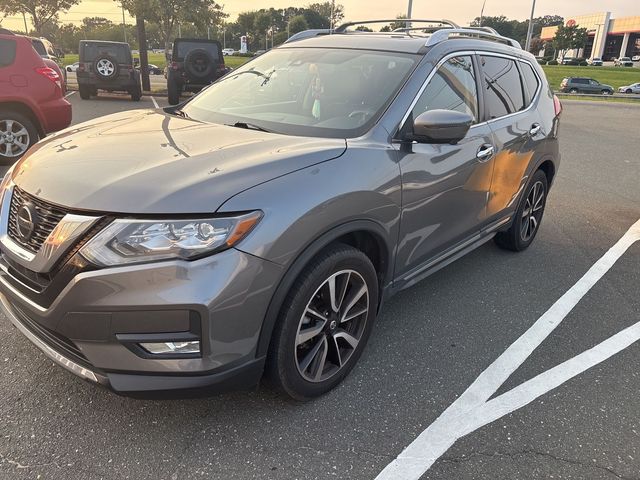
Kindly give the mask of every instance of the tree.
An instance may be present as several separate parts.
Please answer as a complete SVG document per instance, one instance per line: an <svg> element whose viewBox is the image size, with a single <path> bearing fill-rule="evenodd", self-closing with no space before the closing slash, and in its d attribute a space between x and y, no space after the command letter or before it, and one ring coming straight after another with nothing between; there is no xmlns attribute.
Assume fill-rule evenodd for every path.
<svg viewBox="0 0 640 480"><path fill-rule="evenodd" d="M298 15L291 18L289 22L289 32L291 35L308 29L309 27L305 18L303 15Z"/></svg>
<svg viewBox="0 0 640 480"><path fill-rule="evenodd" d="M553 39L553 45L559 53L559 57L563 58L568 50L582 48L585 44L588 37L587 29L578 27L577 25L565 26L560 24Z"/></svg>
<svg viewBox="0 0 640 480"><path fill-rule="evenodd" d="M81 0L0 0L0 13L4 13L5 15L26 14L30 16L35 31L38 36L42 35L43 29L50 23L57 23L59 13L66 12L73 6L79 3Z"/></svg>
<svg viewBox="0 0 640 480"><path fill-rule="evenodd" d="M356 31L371 32L373 32L374 31L370 28L364 25L360 25L355 28Z"/></svg>
<svg viewBox="0 0 640 480"><path fill-rule="evenodd" d="M544 48L545 44L545 42L539 37L534 37L536 38L532 38L530 45L529 51L532 53L536 55Z"/></svg>
<svg viewBox="0 0 640 480"><path fill-rule="evenodd" d="M314 3L307 5L306 9L317 12L319 15L327 20L329 25L338 26L344 17L344 6L340 4L333 4L333 2L328 1L321 3Z"/></svg>

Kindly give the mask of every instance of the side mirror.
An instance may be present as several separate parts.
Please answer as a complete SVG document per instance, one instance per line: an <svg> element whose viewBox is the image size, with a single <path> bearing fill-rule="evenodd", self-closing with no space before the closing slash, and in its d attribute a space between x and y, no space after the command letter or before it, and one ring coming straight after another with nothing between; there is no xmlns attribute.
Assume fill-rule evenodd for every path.
<svg viewBox="0 0 640 480"><path fill-rule="evenodd" d="M474 121L473 117L469 114L451 110L431 110L421 114L414 120L413 129L413 135L409 135L410 140L414 140L420 143L456 143L464 138Z"/></svg>

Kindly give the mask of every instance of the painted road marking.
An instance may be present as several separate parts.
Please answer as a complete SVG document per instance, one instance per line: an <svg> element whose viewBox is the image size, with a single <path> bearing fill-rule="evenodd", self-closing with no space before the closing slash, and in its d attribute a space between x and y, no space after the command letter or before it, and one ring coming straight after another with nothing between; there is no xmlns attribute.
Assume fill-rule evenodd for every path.
<svg viewBox="0 0 640 480"><path fill-rule="evenodd" d="M65 98L69 97L77 92L75 91L71 91L65 95Z"/></svg>
<svg viewBox="0 0 640 480"><path fill-rule="evenodd" d="M153 104L156 109L160 107L159 106L156 100L153 96L149 97L151 98Z"/></svg>
<svg viewBox="0 0 640 480"><path fill-rule="evenodd" d="M640 322L618 333L594 347L491 400L487 401L509 377L554 330L597 282L604 276L631 245L640 240L640 220L638 220L612 248L604 255L518 339L484 371L458 399L453 403L425 430L408 446L377 476L376 480L401 479L405 480L418 479L460 438L529 403L540 396L631 345L640 338Z"/></svg>

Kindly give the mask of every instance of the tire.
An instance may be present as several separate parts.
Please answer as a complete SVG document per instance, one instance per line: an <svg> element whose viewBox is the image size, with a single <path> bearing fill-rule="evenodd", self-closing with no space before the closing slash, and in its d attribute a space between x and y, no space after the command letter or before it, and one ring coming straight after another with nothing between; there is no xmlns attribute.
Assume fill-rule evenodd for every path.
<svg viewBox="0 0 640 480"><path fill-rule="evenodd" d="M578 89L573 88L569 90L569 93L574 94L578 93Z"/></svg>
<svg viewBox="0 0 640 480"><path fill-rule="evenodd" d="M168 100L169 105L176 105L180 103L180 87L177 82L172 79L172 75L170 74L167 82Z"/></svg>
<svg viewBox="0 0 640 480"><path fill-rule="evenodd" d="M630 89L628 89L624 92L627 94L631 94L632 92L632 90Z"/></svg>
<svg viewBox="0 0 640 480"><path fill-rule="evenodd" d="M607 89L601 91L602 96L603 95L611 95L614 93L610 90L605 90Z"/></svg>
<svg viewBox="0 0 640 480"><path fill-rule="evenodd" d="M356 364L371 333L376 316L378 301L378 278L374 267L370 260L363 252L347 245L339 244L329 247L310 262L294 283L282 305L279 318L273 333L266 363L266 377L279 391L298 401L306 401L330 391L344 379ZM336 301L331 303L330 286L332 277ZM332 305L338 304L337 313ZM343 321L339 319L354 316Z"/></svg>
<svg viewBox="0 0 640 480"><path fill-rule="evenodd" d="M79 92L80 98L84 100L88 100L90 99L93 92L91 88L85 85L79 85Z"/></svg>
<svg viewBox="0 0 640 480"><path fill-rule="evenodd" d="M496 244L501 248L513 251L522 251L529 247L533 241L540 227L546 204L548 189L548 183L546 175L542 170L537 170L533 175L527 185L525 190L525 194L522 198L514 216L511 226L507 231L498 233L495 237ZM522 222L526 218L527 224ZM533 212L530 204L533 204ZM542 195L540 198L540 187ZM530 199L533 195L534 200Z"/></svg>
<svg viewBox="0 0 640 480"><path fill-rule="evenodd" d="M35 124L27 117L20 113L9 110L5 110L0 115L0 164L6 165L10 165L17 161L27 152L29 148L39 140L39 134ZM8 137L9 133L12 136Z"/></svg>
<svg viewBox="0 0 640 480"><path fill-rule="evenodd" d="M190 78L201 80L210 77L214 74L215 66L214 60L210 53L201 48L190 50L186 55L184 61L184 69Z"/></svg>
<svg viewBox="0 0 640 480"><path fill-rule="evenodd" d="M118 61L114 58L108 55L102 55L97 57L93 66L93 70L97 76L103 80L107 81L112 80L118 77L119 73L119 68Z"/></svg>

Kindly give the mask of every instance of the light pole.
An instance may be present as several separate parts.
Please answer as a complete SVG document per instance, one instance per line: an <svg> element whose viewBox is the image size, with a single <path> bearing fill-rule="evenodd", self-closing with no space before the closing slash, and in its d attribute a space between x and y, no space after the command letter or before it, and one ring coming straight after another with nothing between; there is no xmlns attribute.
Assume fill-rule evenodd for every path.
<svg viewBox="0 0 640 480"><path fill-rule="evenodd" d="M412 8L413 0L408 0L408 6L407 15L407 19L410 19L412 16ZM410 28L411 26L411 22L406 22L406 28Z"/></svg>
<svg viewBox="0 0 640 480"><path fill-rule="evenodd" d="M124 7L121 3L122 13L123 25L124 43L127 43L126 24L125 21L125 12Z"/></svg>
<svg viewBox="0 0 640 480"><path fill-rule="evenodd" d="M28 35L29 33L26 18L26 14L24 12L22 13L23 17L24 24L25 30L25 35Z"/></svg>
<svg viewBox="0 0 640 480"><path fill-rule="evenodd" d="M535 8L536 0L533 0L532 5L531 13L528 28L527 35L525 45L525 51L529 51L531 40L533 25L533 21Z"/></svg>

